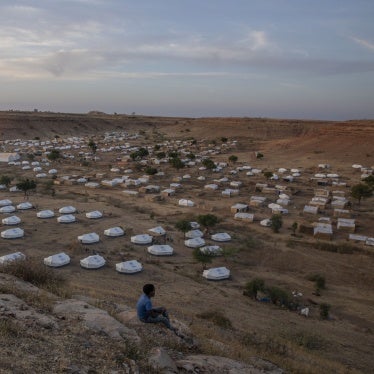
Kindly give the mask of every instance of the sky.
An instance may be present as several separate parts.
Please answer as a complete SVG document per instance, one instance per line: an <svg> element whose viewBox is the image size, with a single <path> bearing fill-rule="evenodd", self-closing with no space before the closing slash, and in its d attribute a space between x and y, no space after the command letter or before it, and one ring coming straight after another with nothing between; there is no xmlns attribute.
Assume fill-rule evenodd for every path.
<svg viewBox="0 0 374 374"><path fill-rule="evenodd" d="M215 116L261 117L329 120L374 119L374 0L0 0L0 110L34 110L77 113L86 113L93 110L109 113L196 117Z"/></svg>

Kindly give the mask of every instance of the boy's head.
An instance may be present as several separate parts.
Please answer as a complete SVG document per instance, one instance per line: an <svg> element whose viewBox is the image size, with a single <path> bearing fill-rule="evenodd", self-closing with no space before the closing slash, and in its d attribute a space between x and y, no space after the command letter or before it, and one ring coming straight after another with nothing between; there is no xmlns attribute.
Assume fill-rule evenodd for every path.
<svg viewBox="0 0 374 374"><path fill-rule="evenodd" d="M155 289L154 285L152 284L145 284L143 287L143 292L148 296L150 296L151 293L154 293Z"/></svg>

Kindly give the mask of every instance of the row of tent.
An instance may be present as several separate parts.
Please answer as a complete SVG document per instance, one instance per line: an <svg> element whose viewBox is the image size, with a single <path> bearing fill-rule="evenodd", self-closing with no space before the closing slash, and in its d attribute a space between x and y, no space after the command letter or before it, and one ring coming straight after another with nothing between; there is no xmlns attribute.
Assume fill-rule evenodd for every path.
<svg viewBox="0 0 374 374"><path fill-rule="evenodd" d="M132 274L140 272L143 270L142 264L136 260L130 260L118 263L115 266L117 272L127 274ZM71 260L69 255L63 252L44 258L43 263L48 266L55 268L64 266L69 264ZM217 267L215 268L211 268L203 271L203 277L210 280L220 280L230 278L230 270L225 267ZM80 260L80 267L87 269L97 269L101 268L106 264L106 260L101 256L96 254L87 257ZM15 261L19 261L21 260L26 261L26 256L21 252L17 252L6 255L0 257L0 265L5 265Z"/></svg>

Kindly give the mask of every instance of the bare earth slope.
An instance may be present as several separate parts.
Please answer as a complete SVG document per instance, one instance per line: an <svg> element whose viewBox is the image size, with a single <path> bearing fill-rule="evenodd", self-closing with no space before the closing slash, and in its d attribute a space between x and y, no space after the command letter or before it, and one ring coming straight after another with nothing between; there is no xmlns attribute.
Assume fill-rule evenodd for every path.
<svg viewBox="0 0 374 374"><path fill-rule="evenodd" d="M29 198L35 209L14 212L22 219L21 227L25 230L25 238L10 240L0 239L0 255L20 251L40 263L48 255L63 251L71 256L71 264L55 271L69 281L59 293L86 300L107 310L111 316L120 319L119 304L134 308L143 283L154 282L157 288L155 304L167 306L173 316L187 326L198 343L191 348L169 339L161 328L154 331L162 337L161 344L175 360L182 361L189 354L206 354L222 356L252 364L254 356L270 361L287 372L300 373L369 373L372 369L372 354L374 347L374 253L371 247L347 241L348 233L337 230L332 207L328 206L315 216L306 216L302 211L318 187L312 179L320 163L331 164L330 172L338 173L346 185L325 187L332 191L337 189L351 201L351 217L357 221L356 234L373 237L374 198L364 199L360 205L349 197L350 186L359 182L361 173L352 169L352 164L357 163L369 169L374 166L374 121L326 122L254 118L167 118L122 115L0 112L0 140L17 139L62 140L71 137L84 136L87 143L91 139L98 143L100 160L60 159L51 162L48 168L58 168L57 185L50 175L38 181L37 189ZM38 363L44 356L57 360L53 367L60 372L72 372L79 366L82 373L94 369L89 363L97 348L107 344L113 350L108 354L101 348L96 359L97 371L117 368L118 373L127 372L121 365L131 368L130 358L136 361L145 358L130 346L121 351L117 343L108 343L107 337L87 332L80 324L76 324L57 316L48 300L40 309L69 333L65 337L59 329L45 330L46 342L41 331L31 330L24 335L13 326L1 325L5 312L0 308L0 338L7 337L12 344L13 357L22 357L22 349L15 342L24 336L25 362L18 361L19 373L31 366L36 372L45 366ZM219 147L219 152L208 153L216 162L228 162L229 155L238 155L238 161L217 174L194 167L177 170L167 163L155 166L165 174L151 176L149 182L165 189L179 176L191 175L181 181L182 187L173 197L157 198L141 192L138 187L121 185L114 187L87 188L76 183L76 179L84 176L95 182L124 175L126 169L133 169L132 177L145 175L145 167L137 162L124 163L120 150L101 152L99 148L112 146L102 136L106 133L126 132L140 135L136 139L124 140L134 147L161 145L168 140L173 148L186 141L185 150L198 154ZM227 266L231 272L230 280L210 282L202 278L202 265L194 260L191 248L185 247L183 234L174 227L180 219L196 220L198 214L216 214L221 221L211 231L230 233L232 241L224 244L228 255L215 258L209 266ZM243 295L245 283L256 277L263 279L267 286L302 292L301 302L311 308L308 319L295 312L271 303L255 301ZM278 235L259 224L260 220L272 216L267 204L277 200L277 194L263 194L255 189L256 183L281 184L286 186L290 195L289 214L283 216L283 226ZM149 255L145 247L134 245L130 242L131 235L145 233L148 229L159 225L167 229L175 255L161 258ZM300 168L302 176L292 183L268 181L263 173L249 177L244 172L230 173L243 164L275 173L279 167ZM334 227L334 234L331 241L316 239L305 231L292 235L291 225L295 222L308 228L321 217L329 217ZM255 218L253 224L234 220L230 207L236 203L248 203L251 196L259 194L268 197L264 207L249 207ZM228 184L220 186L219 191L208 191L203 186L223 177L243 181L239 195L230 198L222 197L221 192ZM145 270L132 276L115 273L115 263L135 258L143 264ZM88 271L80 267L79 259L97 252L107 259L107 266L96 271ZM13 185L23 178L35 179L35 172L0 163L0 175L11 175ZM57 224L58 208L73 204L77 209L77 223L65 225ZM96 231L102 237L99 243L86 246L77 242L77 235ZM120 238L104 238L102 230L115 226L122 226L127 234ZM321 273L326 279L326 289L316 295L314 283L306 278ZM23 193L1 190L0 199L11 199L15 205L24 201ZM51 208L57 215L51 220L36 220L36 211ZM47 342L61 341L61 352L66 353L63 362L56 348L46 355ZM320 319L319 308L323 302L331 305L330 319ZM103 211L104 217L98 220L88 220L84 214L93 210ZM178 206L179 198L190 198L197 204L192 209ZM10 355L9 345L0 342L0 355ZM147 333L142 325L131 324L144 339ZM10 294L9 281L4 287L0 278L0 293ZM159 339L152 335L147 342L146 352ZM126 188L138 192L138 197L128 197L123 192ZM8 358L5 372L12 372L12 360ZM24 297L30 308L37 308L36 302ZM21 152L23 161L31 160L27 152ZM32 348L33 339L38 342L39 352ZM254 152L262 152L264 159L257 159ZM40 161L46 156L34 155L34 159ZM70 176L70 183L66 182L61 176ZM118 362L106 365L105 359ZM3 146L7 152L10 146L4 142ZM199 181L198 176L205 176L207 180ZM227 148L220 147L227 139ZM142 362L143 373L148 366ZM26 296L19 292L16 297Z"/></svg>

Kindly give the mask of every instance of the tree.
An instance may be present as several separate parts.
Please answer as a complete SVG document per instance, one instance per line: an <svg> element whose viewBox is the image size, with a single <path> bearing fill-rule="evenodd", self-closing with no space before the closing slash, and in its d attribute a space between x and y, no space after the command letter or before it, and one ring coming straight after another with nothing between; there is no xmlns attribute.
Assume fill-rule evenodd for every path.
<svg viewBox="0 0 374 374"><path fill-rule="evenodd" d="M182 160L178 157L173 157L171 158L170 158L169 162L174 168L179 169L183 168L185 165Z"/></svg>
<svg viewBox="0 0 374 374"><path fill-rule="evenodd" d="M331 307L332 306L326 303L321 303L320 306L320 317L323 319L328 319L329 317L329 312Z"/></svg>
<svg viewBox="0 0 374 374"><path fill-rule="evenodd" d="M248 296L256 300L257 298L257 294L260 290L261 291L263 292L265 288L265 283L263 279L258 278L254 278L254 279L246 283L244 292L244 295Z"/></svg>
<svg viewBox="0 0 374 374"><path fill-rule="evenodd" d="M17 189L18 189L24 192L26 198L27 195L28 197L28 192L31 190L35 190L36 188L36 182L33 180L26 179L20 182L16 185Z"/></svg>
<svg viewBox="0 0 374 374"><path fill-rule="evenodd" d="M214 162L214 161L209 158L202 160L202 162L203 166L210 170L214 169L216 166Z"/></svg>
<svg viewBox="0 0 374 374"><path fill-rule="evenodd" d="M269 171L266 171L262 174L264 174L265 178L270 179L272 176L273 178L273 173Z"/></svg>
<svg viewBox="0 0 374 374"><path fill-rule="evenodd" d="M153 175L157 173L159 171L155 168L150 166L147 166L145 169L145 173L148 175Z"/></svg>
<svg viewBox="0 0 374 374"><path fill-rule="evenodd" d="M293 222L293 225L292 223L291 227L293 234L294 237L296 235L296 231L298 227L298 223L297 222Z"/></svg>
<svg viewBox="0 0 374 374"><path fill-rule="evenodd" d="M238 161L238 157L236 155L232 155L228 158L229 162L230 162L234 164L235 163Z"/></svg>
<svg viewBox="0 0 374 374"><path fill-rule="evenodd" d="M363 179L363 181L371 187L373 188L374 186L374 175L369 175L369 176Z"/></svg>
<svg viewBox="0 0 374 374"><path fill-rule="evenodd" d="M92 140L94 139L90 139L88 143L88 146L91 150L93 154L95 154L97 149L97 144Z"/></svg>
<svg viewBox="0 0 374 374"><path fill-rule="evenodd" d="M0 178L0 183L1 185L5 185L8 189L11 183L12 179L12 178L6 175L2 175Z"/></svg>
<svg viewBox="0 0 374 374"><path fill-rule="evenodd" d="M160 160L161 159L165 158L166 157L166 153L161 151L161 152L156 153L156 158Z"/></svg>
<svg viewBox="0 0 374 374"><path fill-rule="evenodd" d="M256 154L256 158L258 159L262 159L264 156L262 153L258 152Z"/></svg>
<svg viewBox="0 0 374 374"><path fill-rule="evenodd" d="M180 220L175 223L176 230L177 229L182 232L183 232L185 238L186 231L187 233L190 229L191 231L191 223L187 220Z"/></svg>
<svg viewBox="0 0 374 374"><path fill-rule="evenodd" d="M201 263L204 271L206 268L206 264L211 263L212 261L212 255L208 253L204 253L199 249L201 248L195 248L193 251L193 257L196 261Z"/></svg>
<svg viewBox="0 0 374 374"><path fill-rule="evenodd" d="M278 233L283 224L282 217L280 214L273 214L271 218L271 222L270 226L272 229L274 233Z"/></svg>
<svg viewBox="0 0 374 374"><path fill-rule="evenodd" d="M222 143L226 143L228 140L228 138L226 137L221 137L221 139Z"/></svg>
<svg viewBox="0 0 374 374"><path fill-rule="evenodd" d="M360 183L353 186L352 185L351 192L351 196L356 199L357 199L359 204L360 204L362 198L366 198L371 197L373 193L373 189L368 184L364 183Z"/></svg>
<svg viewBox="0 0 374 374"><path fill-rule="evenodd" d="M60 158L61 154L60 156L60 151L56 149L52 149L48 155L47 156L48 159L52 161L56 160L56 159Z"/></svg>
<svg viewBox="0 0 374 374"><path fill-rule="evenodd" d="M190 153L185 156L189 159L192 160L194 160L196 158L195 154L194 154L190 152Z"/></svg>
<svg viewBox="0 0 374 374"><path fill-rule="evenodd" d="M204 215L200 215L197 217L197 221L200 225L204 227L208 230L210 228L214 226L219 222L218 217L212 214L208 214Z"/></svg>

